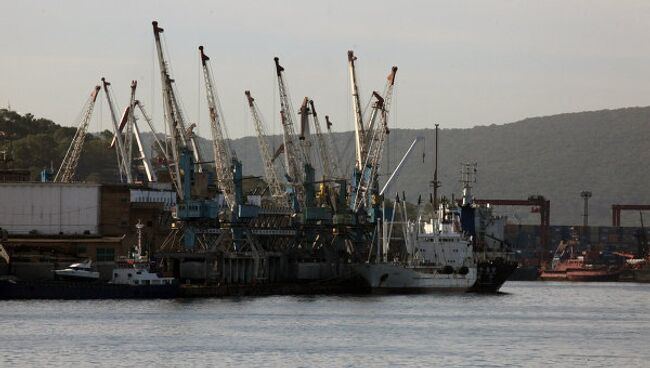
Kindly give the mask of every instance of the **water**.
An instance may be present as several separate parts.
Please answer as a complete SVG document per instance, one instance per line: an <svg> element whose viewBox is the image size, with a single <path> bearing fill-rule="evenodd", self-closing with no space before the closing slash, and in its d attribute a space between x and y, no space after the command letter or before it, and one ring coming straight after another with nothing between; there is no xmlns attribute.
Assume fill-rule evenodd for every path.
<svg viewBox="0 0 650 368"><path fill-rule="evenodd" d="M359 367L368 366L483 366L567 366L650 367L650 284L594 283L546 283L508 282L500 295L447 294L405 296L352 296L274 297L229 299L122 301L20 301L0 302L0 367L36 366L40 367L97 366L281 366L300 367L333 366Z"/></svg>

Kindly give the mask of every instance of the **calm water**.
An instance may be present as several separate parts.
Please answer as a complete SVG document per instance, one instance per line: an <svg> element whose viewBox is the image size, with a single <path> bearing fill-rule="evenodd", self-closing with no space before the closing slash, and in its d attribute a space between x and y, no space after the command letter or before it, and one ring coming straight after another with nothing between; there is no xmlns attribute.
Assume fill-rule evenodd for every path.
<svg viewBox="0 0 650 368"><path fill-rule="evenodd" d="M343 297L276 297L179 301L56 301L0 302L0 366L168 366L411 366L567 366L650 367L650 285L608 283L590 284L509 282L503 287L503 295L443 295Z"/></svg>

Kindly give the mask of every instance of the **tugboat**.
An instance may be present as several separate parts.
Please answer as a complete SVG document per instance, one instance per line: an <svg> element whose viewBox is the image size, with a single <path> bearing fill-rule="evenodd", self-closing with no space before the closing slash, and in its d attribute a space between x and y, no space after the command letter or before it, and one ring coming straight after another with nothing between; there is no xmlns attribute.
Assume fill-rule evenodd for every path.
<svg viewBox="0 0 650 368"><path fill-rule="evenodd" d="M616 267L612 267L587 261L583 255L575 255L575 248L579 243L575 234L570 241L561 241L554 254L550 268L542 272L540 278L545 281L618 281L620 272Z"/></svg>
<svg viewBox="0 0 650 368"><path fill-rule="evenodd" d="M57 280L80 281L98 281L100 276L98 272L92 268L92 260L89 259L83 262L74 263L64 269L54 270L55 278Z"/></svg>

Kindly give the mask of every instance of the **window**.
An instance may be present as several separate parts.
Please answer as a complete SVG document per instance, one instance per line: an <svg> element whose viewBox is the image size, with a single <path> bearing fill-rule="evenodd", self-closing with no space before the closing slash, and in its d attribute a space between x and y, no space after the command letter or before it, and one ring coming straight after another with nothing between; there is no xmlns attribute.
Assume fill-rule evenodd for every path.
<svg viewBox="0 0 650 368"><path fill-rule="evenodd" d="M115 249L113 248L97 248L96 251L96 261L99 262L113 262L115 259Z"/></svg>

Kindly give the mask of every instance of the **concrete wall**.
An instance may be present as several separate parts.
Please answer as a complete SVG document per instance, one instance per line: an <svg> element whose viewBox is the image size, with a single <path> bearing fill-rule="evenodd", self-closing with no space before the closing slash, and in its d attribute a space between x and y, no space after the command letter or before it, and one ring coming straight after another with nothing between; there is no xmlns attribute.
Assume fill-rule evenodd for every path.
<svg viewBox="0 0 650 368"><path fill-rule="evenodd" d="M57 234L97 234L99 230L99 212L100 186L96 184L77 184L33 183L0 183L0 227L4 228L11 234L26 234L33 232L46 235Z"/></svg>

